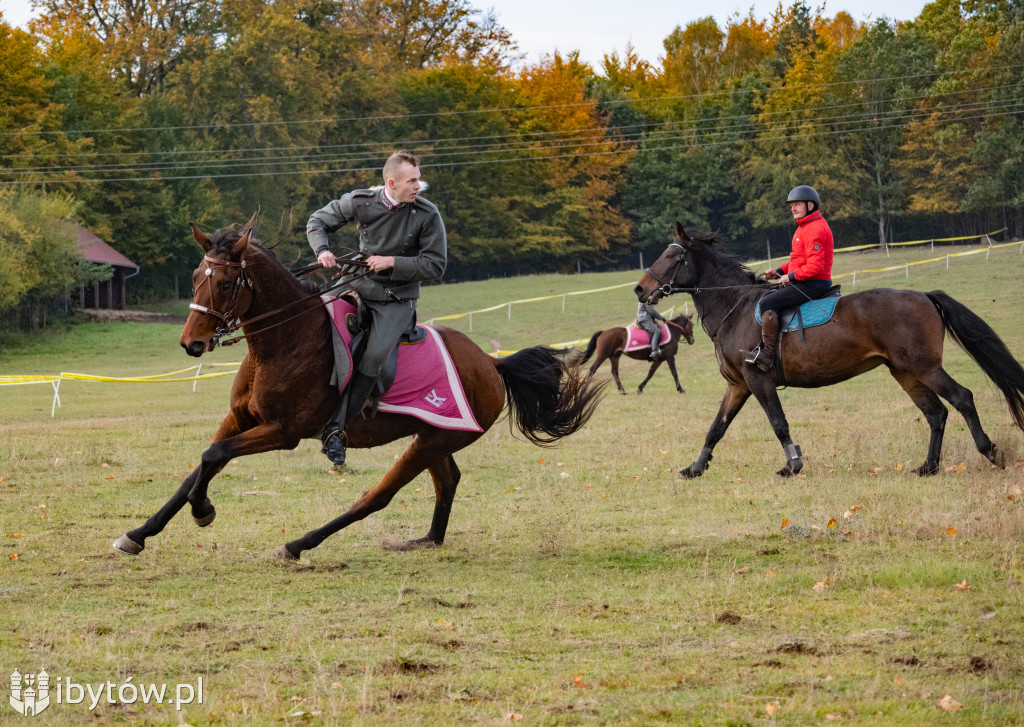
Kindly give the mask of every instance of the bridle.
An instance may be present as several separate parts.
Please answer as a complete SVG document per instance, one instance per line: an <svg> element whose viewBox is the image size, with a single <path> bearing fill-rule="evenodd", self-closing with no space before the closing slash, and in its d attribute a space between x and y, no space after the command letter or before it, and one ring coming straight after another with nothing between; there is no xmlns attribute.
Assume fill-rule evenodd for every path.
<svg viewBox="0 0 1024 727"><path fill-rule="evenodd" d="M247 288L251 291L253 285L252 280L246 271L247 263L246 259L236 262L212 258L208 255L204 255L205 270L204 279L197 287L193 295L194 300L204 283L210 286L210 306L203 306L193 302L189 305L190 309L217 318L223 324L216 327L213 339L214 346L222 336L234 333L241 325L240 317L233 312L240 298L243 291ZM230 298L223 312L215 308L215 288L212 281L214 267L219 266L239 268L239 274L232 289Z"/></svg>
<svg viewBox="0 0 1024 727"><path fill-rule="evenodd" d="M190 309L216 318L222 323L216 326L211 340L212 346L229 346L290 321L316 308L307 308L294 315L255 331L222 341L222 337L235 334L237 330L284 311L294 306L336 291L355 281L373 273L359 251L338 258L341 270L333 278L342 280L323 292L317 292L290 302L285 305L243 321L235 311L243 290L254 291L253 281L246 270L251 261L243 259L238 262L216 259L204 254L205 272L204 279L196 289L193 298L205 282L210 285L210 306L203 306L194 302L190 304ZM236 268L240 270L227 305L222 312L213 307L215 288L211 280L216 265ZM323 267L317 263L301 269L301 275ZM244 307L247 311L252 302L251 292L249 304ZM362 272L355 274L360 268Z"/></svg>
<svg viewBox="0 0 1024 727"><path fill-rule="evenodd" d="M645 268L644 272L654 279L658 284L658 288L665 297L677 292L693 291L693 288L685 288L672 286L679 268L685 261L684 255L688 249L682 244L674 240L668 247L675 246L680 248L682 252L666 275L667 282L653 272L651 267Z"/></svg>

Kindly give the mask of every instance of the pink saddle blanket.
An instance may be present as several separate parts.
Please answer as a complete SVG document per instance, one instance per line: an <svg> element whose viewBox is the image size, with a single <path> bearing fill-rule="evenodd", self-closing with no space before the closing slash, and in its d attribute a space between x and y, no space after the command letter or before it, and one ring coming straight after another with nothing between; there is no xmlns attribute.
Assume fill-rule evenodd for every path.
<svg viewBox="0 0 1024 727"><path fill-rule="evenodd" d="M650 348L650 336L646 330L636 327L627 327L628 338L627 344L623 351L628 352L648 348ZM668 343L670 339L670 334L667 323L661 324L662 336L660 344Z"/></svg>
<svg viewBox="0 0 1024 727"><path fill-rule="evenodd" d="M380 400L378 411L412 416L442 429L482 432L469 405L455 366L438 332L430 326L423 326L428 335L421 341L413 344L401 343L398 349L397 373L393 384ZM356 308L346 300L325 297L325 307L345 345L345 351L349 358L349 379L352 371L350 348L352 337L346 324L346 316L356 314ZM348 382L347 377L340 388L344 389Z"/></svg>

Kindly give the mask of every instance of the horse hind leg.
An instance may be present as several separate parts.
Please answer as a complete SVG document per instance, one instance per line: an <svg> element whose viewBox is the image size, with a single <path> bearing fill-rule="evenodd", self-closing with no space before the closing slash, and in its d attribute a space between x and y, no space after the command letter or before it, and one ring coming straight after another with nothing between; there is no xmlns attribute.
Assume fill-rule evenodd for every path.
<svg viewBox="0 0 1024 727"><path fill-rule="evenodd" d="M430 527L426 536L408 541L387 541L384 547L390 550L407 551L422 548L440 547L444 541L449 521L450 514L457 487L461 478L461 471L450 454L428 468L432 478L436 500Z"/></svg>
<svg viewBox="0 0 1024 727"><path fill-rule="evenodd" d="M983 429L975 406L972 392L957 382L941 367L936 367L936 370L920 378L931 390L948 401L965 419L977 449L983 455L994 465L1000 468L1005 468L1005 455L990 439Z"/></svg>
<svg viewBox="0 0 1024 727"><path fill-rule="evenodd" d="M922 476L936 474L939 470L939 464L946 420L949 412L937 395L915 376L905 371L898 371L890 369L890 372L923 414L930 428L930 439L925 462L913 472Z"/></svg>
<svg viewBox="0 0 1024 727"><path fill-rule="evenodd" d="M615 383L620 394L625 395L626 393L622 385L619 375L619 362L621 357L621 353L615 353L609 357L612 373Z"/></svg>
<svg viewBox="0 0 1024 727"><path fill-rule="evenodd" d="M277 548L273 554L281 560L298 560L302 552L319 546L327 537L387 506L398 492L424 470L435 465L440 456L447 456L479 437L479 433L453 432L435 429L415 436L410 446L377 484L361 496L346 512L323 526ZM446 504L435 505L435 517L440 509L447 526L447 514L444 510L450 510L451 503L449 498ZM463 435L452 442L451 435ZM454 497L454 485L452 485L450 498ZM431 431L439 436L430 436ZM456 484L458 478L453 474Z"/></svg>

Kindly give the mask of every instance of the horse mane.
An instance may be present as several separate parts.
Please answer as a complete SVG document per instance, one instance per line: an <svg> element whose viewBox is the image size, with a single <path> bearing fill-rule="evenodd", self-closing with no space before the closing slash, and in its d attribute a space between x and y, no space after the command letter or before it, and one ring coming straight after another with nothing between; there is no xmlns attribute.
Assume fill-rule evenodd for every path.
<svg viewBox="0 0 1024 727"><path fill-rule="evenodd" d="M728 248L728 238L720 232L704 231L687 228L686 233L691 240L705 244L691 248L695 253L710 260L714 269L720 273L742 275L746 281L753 285L764 287L770 285L767 281L759 280L756 273L747 268L739 256Z"/></svg>
<svg viewBox="0 0 1024 727"><path fill-rule="evenodd" d="M214 254L228 254L233 246L242 235L246 225L235 223L224 228L216 230L210 237L213 247L210 252ZM255 237L254 229L249 241L249 250L255 250L258 255L280 264L274 252ZM320 291L319 285L312 279L300 279L285 269L307 293L312 294Z"/></svg>

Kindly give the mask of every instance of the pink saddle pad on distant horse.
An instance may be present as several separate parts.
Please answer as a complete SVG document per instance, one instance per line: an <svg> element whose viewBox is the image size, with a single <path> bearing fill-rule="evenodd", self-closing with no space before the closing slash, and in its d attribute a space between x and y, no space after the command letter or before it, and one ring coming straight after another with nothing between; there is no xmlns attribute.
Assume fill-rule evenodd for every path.
<svg viewBox="0 0 1024 727"><path fill-rule="evenodd" d="M428 334L420 343L399 343L397 373L393 384L380 400L378 411L412 416L442 429L482 432L468 403L458 374L440 335L431 326L422 326ZM349 360L349 373L352 369L350 348L352 337L346 324L346 316L356 314L356 308L346 300L324 297L325 307L345 345ZM339 388L344 388L348 382L347 378Z"/></svg>
<svg viewBox="0 0 1024 727"><path fill-rule="evenodd" d="M646 348L650 348L650 336L646 330L636 327L627 327L628 339L624 352L629 352ZM662 334L661 343L667 343L670 339L670 334L667 324L663 323L661 326Z"/></svg>

